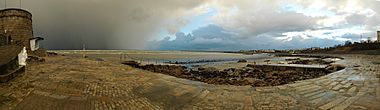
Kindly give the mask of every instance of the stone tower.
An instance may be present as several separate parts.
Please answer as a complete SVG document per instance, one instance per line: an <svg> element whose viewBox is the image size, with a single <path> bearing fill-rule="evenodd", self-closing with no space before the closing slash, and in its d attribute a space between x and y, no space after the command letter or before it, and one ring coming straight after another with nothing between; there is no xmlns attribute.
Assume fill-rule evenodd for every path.
<svg viewBox="0 0 380 110"><path fill-rule="evenodd" d="M377 31L377 42L380 43L380 31Z"/></svg>
<svg viewBox="0 0 380 110"><path fill-rule="evenodd" d="M26 10L13 8L10 8L6 9L0 10L0 33L5 33L5 32L10 35L13 41L13 42L17 42L29 49L30 49L29 38L30 40L33 36L32 16L32 14Z"/></svg>

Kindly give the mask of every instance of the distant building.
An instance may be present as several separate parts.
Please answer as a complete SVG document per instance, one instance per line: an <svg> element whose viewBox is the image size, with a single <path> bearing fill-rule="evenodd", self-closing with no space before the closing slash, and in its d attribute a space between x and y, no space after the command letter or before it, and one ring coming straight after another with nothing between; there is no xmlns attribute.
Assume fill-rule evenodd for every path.
<svg viewBox="0 0 380 110"><path fill-rule="evenodd" d="M321 48L319 47L314 47L310 48L310 50L321 50Z"/></svg>

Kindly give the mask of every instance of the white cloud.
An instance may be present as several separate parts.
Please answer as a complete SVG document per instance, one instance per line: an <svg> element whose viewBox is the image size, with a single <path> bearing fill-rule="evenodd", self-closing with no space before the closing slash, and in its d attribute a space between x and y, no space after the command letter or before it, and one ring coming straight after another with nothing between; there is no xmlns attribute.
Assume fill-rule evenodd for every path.
<svg viewBox="0 0 380 110"><path fill-rule="evenodd" d="M203 44L218 43L223 43L223 39L221 38L214 38L208 39L201 37L196 37L193 42L195 44Z"/></svg>
<svg viewBox="0 0 380 110"><path fill-rule="evenodd" d="M338 15L330 17L329 17L322 19L318 20L317 23L319 25L325 27L332 27L341 25L346 24L347 24L346 17L348 16L344 15Z"/></svg>
<svg viewBox="0 0 380 110"><path fill-rule="evenodd" d="M212 19L219 25L227 29L240 34L240 37L253 37L260 34L269 32L278 31L286 31L297 30L305 28L311 28L316 21L316 19L311 17L305 16L302 14L294 12L285 12L281 11L281 5L283 5L283 1L279 0L264 1L256 0L227 0L223 1L215 2L214 7L219 11Z"/></svg>
<svg viewBox="0 0 380 110"><path fill-rule="evenodd" d="M206 47L197 47L197 49L207 49L207 46L214 48L218 48L217 46L228 48L227 44L221 44L221 38L223 42L234 41L230 43L239 42L233 47L240 48L287 48L283 41L298 43L296 40L314 43L310 40L321 39L325 39L339 41L350 39L350 38L341 37L347 34L366 34L374 32L380 28L380 4L379 0L279 0L169 0L162 0L158 1L150 0L114 0L110 1L94 0L89 1L67 0L30 0L25 2L25 8L31 10L34 16L35 33L49 36L46 47L55 48L81 48L83 38L90 43L89 46L106 49L143 49L153 39L161 33L159 37L162 38L171 35L161 35L166 32L172 35L188 24L192 17L215 11L210 20L216 26L222 28L225 32L207 35L203 34L202 38L184 39L190 41L196 41L192 44L201 43L220 43L212 45L202 45ZM189 43L188 45L178 47L192 47ZM173 39L171 41L180 41L180 39ZM185 44L177 43L176 46ZM295 44L288 46L295 47Z"/></svg>
<svg viewBox="0 0 380 110"><path fill-rule="evenodd" d="M275 39L293 40L288 36L298 36L302 39L310 39L314 38L340 40L349 40L331 36L342 36L346 34L364 34L374 32L376 28L380 25L379 16L375 10L379 10L379 4L374 4L372 0L352 0L342 1L320 0L276 0L268 1L248 0L226 1L219 1L223 3L216 3L216 7L221 10L220 14L214 17L214 20L221 26L238 33L242 36L254 37L260 34L267 33L274 33L272 36L278 36L275 33L283 33L284 36ZM331 33L333 34L324 35L321 33Z"/></svg>
<svg viewBox="0 0 380 110"><path fill-rule="evenodd" d="M380 18L377 11L380 11L379 4L371 0L355 0L343 1L321 0L272 0L268 1L256 0L212 0L208 2L207 7L215 9L217 13L212 18L212 19L216 26L223 28L228 33L233 33L226 37L220 33L216 36L199 36L197 35L190 41L194 44L214 44L209 46L216 49L216 44L223 45L225 49L227 45L232 48L244 48L263 49L278 48L282 49L289 48L298 48L314 46L331 46L349 40L353 41L358 40L358 36L363 35L372 35L375 30L380 27ZM240 44L239 46L228 43L223 43L229 41ZM187 47L192 47L190 43Z"/></svg>
<svg viewBox="0 0 380 110"><path fill-rule="evenodd" d="M355 26L355 27L339 29L328 29L314 30L310 30L291 32L287 32L282 34L282 36L275 38L278 40L280 40L284 42L288 42L291 41L295 37L303 39L310 39L314 38L321 39L327 39L341 41L351 41L354 39L347 38L343 38L343 36L348 34L353 35L361 35L371 32L366 30L365 29L363 26Z"/></svg>

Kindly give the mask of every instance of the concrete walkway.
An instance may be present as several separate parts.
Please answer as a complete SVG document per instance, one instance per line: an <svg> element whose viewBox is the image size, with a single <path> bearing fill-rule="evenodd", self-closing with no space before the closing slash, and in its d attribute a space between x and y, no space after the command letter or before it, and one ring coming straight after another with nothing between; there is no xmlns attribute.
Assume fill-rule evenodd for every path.
<svg viewBox="0 0 380 110"><path fill-rule="evenodd" d="M379 80L380 66L376 61L380 62L380 56L350 55L345 55L345 60L338 62L349 66L345 70L339 71L320 78L302 81L296 83L273 87L260 87L254 88L247 86L241 86L211 85L203 83L140 70L116 63L89 59L80 59L60 56L47 58L46 62L39 64L32 64L28 66L26 73L8 83L0 84L0 109L31 110L49 110L53 109L62 110L84 110L88 109L97 110L122 110L126 109L131 110L159 110L163 109L167 110L175 109L192 110L196 109L207 110L215 109L220 110L231 110L272 109L332 109L336 110L347 109L380 109L380 84Z"/></svg>

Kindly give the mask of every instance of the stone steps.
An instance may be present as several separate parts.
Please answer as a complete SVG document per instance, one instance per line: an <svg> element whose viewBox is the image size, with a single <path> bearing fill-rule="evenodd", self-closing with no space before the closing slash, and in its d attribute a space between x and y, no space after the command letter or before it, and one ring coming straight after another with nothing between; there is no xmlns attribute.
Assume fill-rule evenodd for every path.
<svg viewBox="0 0 380 110"><path fill-rule="evenodd" d="M323 96L321 94L325 92L324 90L317 90L319 91L315 91L304 95L304 97L311 100L312 97L314 96L319 97L317 95Z"/></svg>
<svg viewBox="0 0 380 110"><path fill-rule="evenodd" d="M335 98L335 99L331 101L326 104L322 105L323 106L318 107L319 109L326 110L330 109L335 106L341 103L347 99L346 97L339 97Z"/></svg>
<svg viewBox="0 0 380 110"><path fill-rule="evenodd" d="M335 98L337 97L337 93L335 92L329 91L327 91L311 98L315 98L310 101L308 101L314 105L319 106L320 106L325 104L331 101Z"/></svg>

